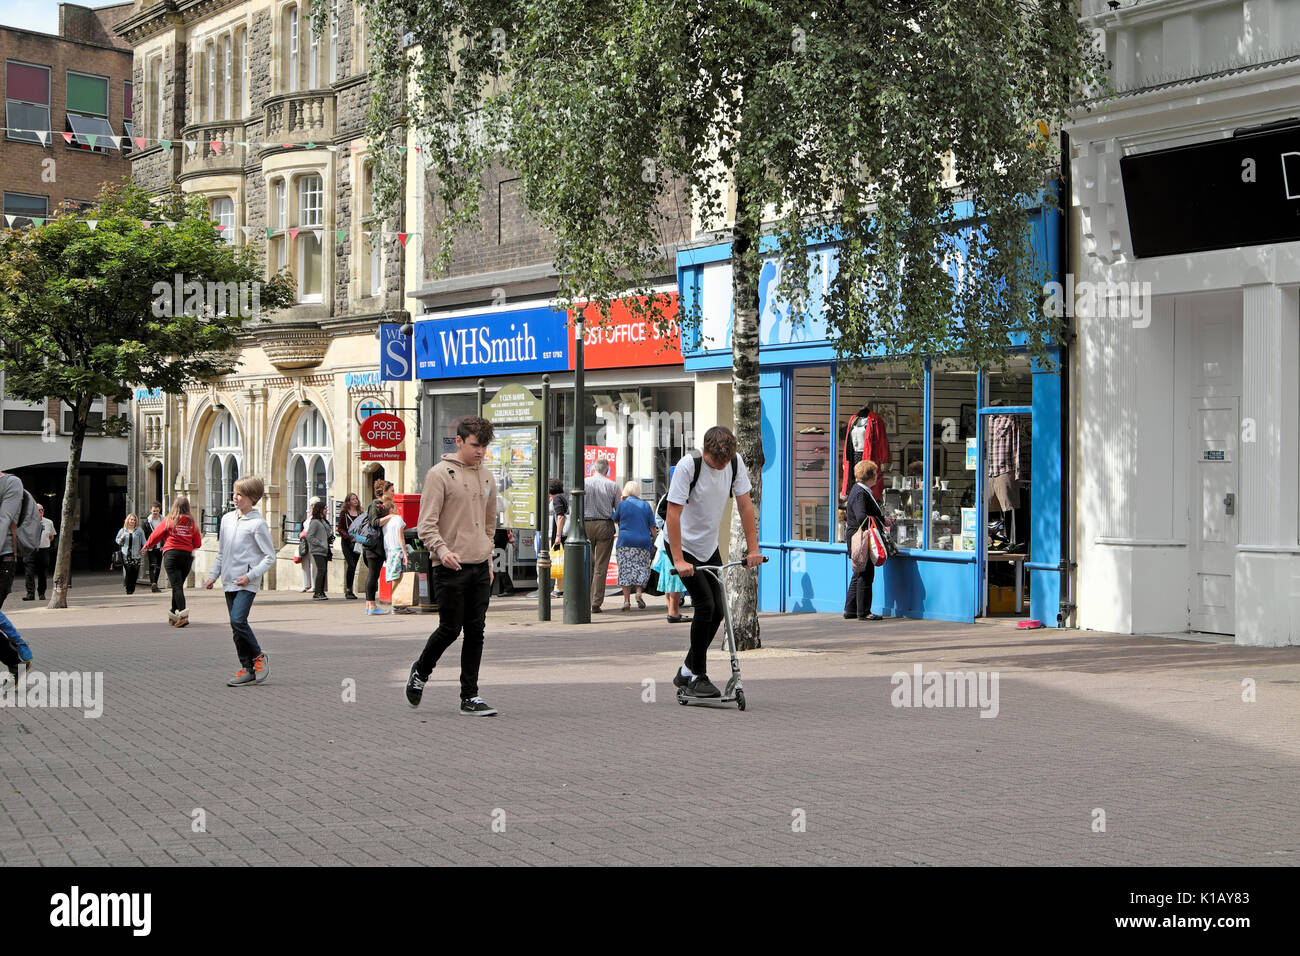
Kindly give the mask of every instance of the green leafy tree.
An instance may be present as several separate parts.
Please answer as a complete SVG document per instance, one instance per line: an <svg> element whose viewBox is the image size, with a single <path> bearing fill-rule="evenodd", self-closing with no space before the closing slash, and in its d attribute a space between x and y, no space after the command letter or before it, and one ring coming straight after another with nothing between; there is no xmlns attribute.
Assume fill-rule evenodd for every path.
<svg viewBox="0 0 1300 956"><path fill-rule="evenodd" d="M226 243L207 215L201 198L169 196L159 201L133 185L107 187L93 208L75 215L68 209L38 228L0 232L0 362L7 394L33 402L57 397L70 406L72 426L58 549L50 607L66 607L74 521L81 458L92 401L102 395L125 403L136 385L178 394L186 384L213 378L229 370L245 322L292 303L292 289L281 275L267 282L249 250ZM124 434L129 423L124 416L107 424L108 434ZM145 220L175 222L175 227L145 225Z"/></svg>
<svg viewBox="0 0 1300 956"><path fill-rule="evenodd" d="M683 188L699 223L732 246L734 317L732 335L734 422L758 502L762 462L758 382L758 283L765 237L776 245L783 265L779 294L799 312L809 293L810 242L836 242L838 270L822 306L840 357L849 362L883 354L906 357L917 375L927 357L962 354L984 367L998 367L1016 335L1040 356L1059 328L1039 307L1043 277L1026 242L1028 208L1038 203L1056 168L1049 131L1086 87L1101 81L1101 61L1069 0L798 0L483 0L452 3L363 0L370 22L388 24L406 43L376 34L370 58L377 76L369 127L377 143L394 134L394 89L409 81L405 120L431 140L423 155L436 174L443 264L459 231L480 221L482 172L497 160L518 172L528 210L553 234L562 305L649 292L649 279L663 260L672 191ZM740 645L759 647L754 576L740 573L731 583ZM392 208L400 181L400 153L380 151L378 199ZM745 546L736 520L731 538L733 560ZM950 262L961 250L964 281L955 282ZM662 323L653 299L645 312Z"/></svg>

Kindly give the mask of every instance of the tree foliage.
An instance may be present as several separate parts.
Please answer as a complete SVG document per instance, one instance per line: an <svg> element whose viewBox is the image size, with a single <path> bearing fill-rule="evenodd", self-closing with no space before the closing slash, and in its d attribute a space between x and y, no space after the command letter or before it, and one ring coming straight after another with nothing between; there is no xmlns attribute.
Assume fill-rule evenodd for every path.
<svg viewBox="0 0 1300 956"><path fill-rule="evenodd" d="M481 173L497 158L519 173L528 210L554 235L562 304L645 291L663 258L663 237L681 229L668 192L682 182L701 221L722 224L733 214L740 253L758 260L761 235L775 236L783 262L781 292L796 304L808 295L809 242L838 243L838 273L825 301L826 317L842 356L964 354L984 365L995 365L1018 332L1038 352L1058 329L1037 305L1043 278L1025 242L1028 208L1038 203L1056 162L1048 133L1084 84L1099 80L1101 65L1070 3L1023 0L839 0L829 3L774 0L556 0L417 3L410 0L364 0L368 17L407 36L418 55L377 33L372 137L392 135L392 86L408 79L407 122L431 135L423 154L436 171L441 205L439 263L446 264L457 231L480 222ZM397 199L400 153L380 151L380 200ZM953 162L961 182L944 186L944 163ZM955 256L965 245L961 284L953 281ZM977 227L958 230L959 216Z"/></svg>

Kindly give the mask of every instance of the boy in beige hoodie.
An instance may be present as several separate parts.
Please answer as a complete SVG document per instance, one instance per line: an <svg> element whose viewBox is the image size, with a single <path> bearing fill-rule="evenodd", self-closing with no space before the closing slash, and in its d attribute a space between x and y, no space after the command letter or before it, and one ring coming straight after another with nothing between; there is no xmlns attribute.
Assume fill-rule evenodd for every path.
<svg viewBox="0 0 1300 956"><path fill-rule="evenodd" d="M423 485L417 531L432 558L431 584L439 610L439 627L431 634L419 659L410 667L405 697L413 707L420 704L425 681L444 652L464 630L461 657L461 714L490 717L498 713L478 695L478 677L483 647L485 623L493 574L491 564L497 516L495 477L481 463L494 434L493 424L480 417L466 417L457 424L456 453L446 455L428 471Z"/></svg>

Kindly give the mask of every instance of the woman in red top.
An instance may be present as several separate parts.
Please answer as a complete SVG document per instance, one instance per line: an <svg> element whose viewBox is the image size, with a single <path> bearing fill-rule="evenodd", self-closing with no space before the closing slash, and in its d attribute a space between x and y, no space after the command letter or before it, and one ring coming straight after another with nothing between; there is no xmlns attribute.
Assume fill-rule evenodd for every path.
<svg viewBox="0 0 1300 956"><path fill-rule="evenodd" d="M155 530L146 543L146 550L155 547L161 542L163 549L163 567L167 574L172 593L169 622L172 626L183 627L188 624L188 613L184 593L184 583L193 565L193 551L201 545L201 533L191 516L189 499L185 496L180 496L175 499L166 518Z"/></svg>

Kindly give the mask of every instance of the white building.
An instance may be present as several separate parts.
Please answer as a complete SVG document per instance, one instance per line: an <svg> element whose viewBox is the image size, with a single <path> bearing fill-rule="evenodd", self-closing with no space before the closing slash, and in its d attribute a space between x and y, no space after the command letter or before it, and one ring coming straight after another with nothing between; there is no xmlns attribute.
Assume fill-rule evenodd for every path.
<svg viewBox="0 0 1300 956"><path fill-rule="evenodd" d="M1072 263L1076 284L1105 282L1126 295L1076 317L1073 483L1078 625L1126 633L1207 633L1262 647L1300 643L1300 87L1300 0L1122 0L1082 0L1082 14L1104 39L1115 88L1112 94L1071 124Z"/></svg>

